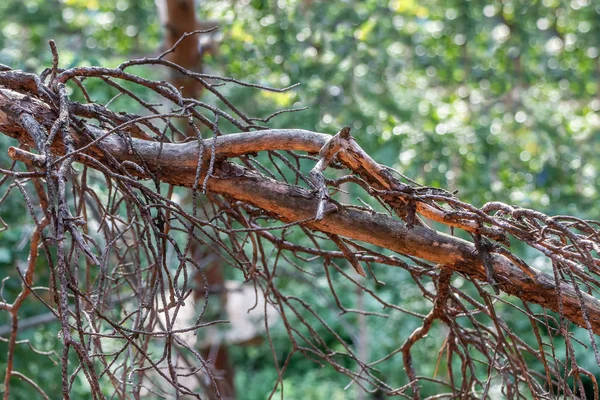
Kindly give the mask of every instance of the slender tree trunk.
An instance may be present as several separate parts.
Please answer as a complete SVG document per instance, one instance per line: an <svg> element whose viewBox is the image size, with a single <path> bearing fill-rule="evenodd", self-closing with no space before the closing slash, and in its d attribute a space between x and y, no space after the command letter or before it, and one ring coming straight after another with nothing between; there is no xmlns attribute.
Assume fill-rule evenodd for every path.
<svg viewBox="0 0 600 400"><path fill-rule="evenodd" d="M196 2L192 0L156 0L164 35L163 47L165 51L170 49L177 45L174 51L167 55L167 59L191 71L202 72L203 59L204 51L202 47L200 34L188 35L197 30L209 29L217 25L210 21L198 21L196 15ZM220 296L213 296L219 300L218 308L225 314L227 299L223 269L218 261L208 261L206 250L196 242L191 250L194 261L204 268L204 274L196 276L197 288L194 296L196 301L203 301L205 287L209 287L209 292L219 292ZM235 399L234 374L234 369L229 361L227 345L222 343L215 348L207 348L201 349L203 355L214 367L217 372L219 389L224 398ZM203 87L199 82L175 71L171 70L170 82L180 90L184 97L199 99L202 95ZM186 123L186 135L191 136L196 134ZM193 196L187 196L184 201L193 202Z"/></svg>

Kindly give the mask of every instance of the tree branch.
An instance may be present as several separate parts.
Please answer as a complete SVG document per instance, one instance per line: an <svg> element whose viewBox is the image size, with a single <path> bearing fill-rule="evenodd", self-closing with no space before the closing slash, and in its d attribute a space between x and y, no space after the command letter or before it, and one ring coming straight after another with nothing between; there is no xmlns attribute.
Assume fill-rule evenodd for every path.
<svg viewBox="0 0 600 400"><path fill-rule="evenodd" d="M221 136L202 141L203 161L207 164L214 147L217 162L212 176L208 181L208 190L247 203L276 215L284 222L300 221L314 217L320 200L316 194L300 187L282 183L230 162L226 158L270 150L290 150L317 153L332 139L330 135L301 130L266 130ZM329 211L322 220L305 223L309 228L383 247L396 252L442 265L481 281L487 281L485 268L474 244L433 230L423 226L413 226L388 215L343 207L339 210ZM175 144L123 137L115 133L110 134L95 126L86 123L85 132L91 136L73 134L76 160L96 167L85 154L105 163L111 157L119 161L130 173L143 178L149 177L142 168L133 168L130 164L143 165L151 172L159 174L159 179L170 184L190 187L194 185L199 154L198 141ZM600 334L600 301L587 293L578 293L573 285L561 281L558 293L554 277L534 269L525 269L498 252L490 251L490 266L500 289L525 301L538 304L556 312L562 311L567 319L583 327L588 327L582 308L587 311L588 320L596 334ZM42 102L9 90L2 90L0 94L0 131L30 146L34 146L34 140L21 124L19 117L24 113L32 115L43 128L49 130L58 115ZM338 159L375 187L401 194L408 189L399 185L387 170L371 159L350 137L338 152ZM416 211L429 218L473 232L481 232L491 237L503 234L494 227L483 227L478 223L467 218L450 218L445 210L437 209L430 204L418 203ZM53 146L54 155L64 154L64 148L58 137Z"/></svg>

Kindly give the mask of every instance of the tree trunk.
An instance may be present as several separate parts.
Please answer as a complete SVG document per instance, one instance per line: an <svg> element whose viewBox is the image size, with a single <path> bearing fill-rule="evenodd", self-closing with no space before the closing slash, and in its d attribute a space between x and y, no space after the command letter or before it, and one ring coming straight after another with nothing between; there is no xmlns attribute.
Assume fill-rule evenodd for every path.
<svg viewBox="0 0 600 400"><path fill-rule="evenodd" d="M198 22L196 16L196 5L194 0L156 0L160 18L164 33L164 41L163 46L165 50L175 48L172 52L166 55L166 59L194 72L202 72L203 58L206 49L202 48L201 38L200 34L190 34L194 31L215 28L216 24L211 21ZM207 257L205 250L196 243L191 251L196 263L205 267L202 274L196 274L197 288L194 296L197 301L202 301L204 294L204 288L208 286L209 292L217 292L220 287L219 303L218 307L225 313L227 301L227 294L222 266L218 261L206 262ZM204 356L213 366L219 377L218 383L220 392L226 400L235 398L234 369L229 361L227 344L223 343L215 349L209 348L200 349ZM171 69L170 81L175 87L180 89L183 96L187 98L200 99L204 88L200 82L176 71ZM188 124L185 128L187 136L196 135ZM192 196L188 196L183 200L188 204L193 201ZM209 397L215 395L208 392ZM226 319L225 315L221 316Z"/></svg>

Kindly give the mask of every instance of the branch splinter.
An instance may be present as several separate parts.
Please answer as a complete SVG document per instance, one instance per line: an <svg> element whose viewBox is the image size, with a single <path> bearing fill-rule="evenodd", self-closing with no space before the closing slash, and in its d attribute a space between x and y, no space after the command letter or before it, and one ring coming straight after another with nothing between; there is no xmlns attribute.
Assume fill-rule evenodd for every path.
<svg viewBox="0 0 600 400"><path fill-rule="evenodd" d="M327 204L330 200L330 197L327 188L325 179L323 172L336 156L337 152L344 148L344 142L350 138L350 126L345 126L335 135L328 140L321 148L319 152L319 160L310 172L309 176L318 194L319 202L315 217L315 221L320 221L324 218Z"/></svg>

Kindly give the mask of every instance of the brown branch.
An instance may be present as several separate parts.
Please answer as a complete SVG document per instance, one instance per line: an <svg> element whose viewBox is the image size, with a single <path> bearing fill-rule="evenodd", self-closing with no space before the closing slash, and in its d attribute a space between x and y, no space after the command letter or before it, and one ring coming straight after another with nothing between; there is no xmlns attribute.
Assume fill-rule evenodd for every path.
<svg viewBox="0 0 600 400"><path fill-rule="evenodd" d="M282 221L291 222L314 217L320 201L317 195L305 189L279 182L229 162L225 158L263 151L280 149L318 153L332 136L303 130L266 130L262 131L227 135L203 141L203 160L210 160L213 147L218 161L215 165L214 177L208 180L208 190L251 204L278 216ZM474 244L421 226L411 227L399 220L386 215L345 207L340 210L326 214L322 220L306 223L309 228L383 247L402 254L440 264L487 283L486 272ZM539 304L558 313L560 307L566 318L582 327L587 327L582 307L586 309L589 322L595 334L600 334L600 301L587 293L577 293L573 285L560 281L559 299L554 278L533 268L527 271L501 254L491 253L489 258L493 274L502 290L526 301ZM120 161L143 164L152 172L160 170L160 179L170 184L193 187L199 155L197 142L176 144L147 141L136 139L127 140L113 133L101 141L102 151L94 145L84 152L102 162L113 158ZM34 116L48 130L56 119L54 112L41 103L4 89L0 102L0 130L31 146L34 141L19 124L19 115L26 112ZM382 187L398 191L406 189L396 183L388 170L373 161L350 137L338 152L338 159L370 183L375 181ZM431 204L417 203L417 211L425 216L470 231L478 231L482 229L477 222L449 220L444 210L434 208ZM82 135L73 135L74 147L78 149L90 143L91 139ZM86 125L87 132L95 138L101 137L105 132L91 125ZM80 161L94 167L89 157L71 153ZM55 142L53 150L57 154L64 154L64 146ZM133 167L129 172L133 174L141 174Z"/></svg>
<svg viewBox="0 0 600 400"><path fill-rule="evenodd" d="M49 224L49 220L44 218L36 228L32 234L30 240L30 252L27 267L22 285L21 291L16 298L11 304L0 302L0 308L8 311L11 317L11 327L9 340L8 357L5 373L4 387L5 385L4 399L8 400L10 391L10 377L16 374L13 371L13 367L15 348L18 329L18 311L25 300L31 292L35 268L38 257L38 247L43 229Z"/></svg>

